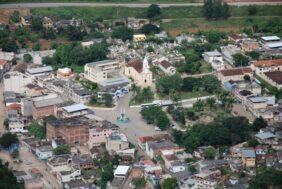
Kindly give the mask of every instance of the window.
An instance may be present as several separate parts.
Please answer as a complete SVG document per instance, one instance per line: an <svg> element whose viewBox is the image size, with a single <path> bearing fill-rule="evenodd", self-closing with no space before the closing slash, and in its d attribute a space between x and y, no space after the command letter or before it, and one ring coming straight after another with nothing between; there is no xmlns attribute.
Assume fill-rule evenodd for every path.
<svg viewBox="0 0 282 189"><path fill-rule="evenodd" d="M145 78L144 82L146 83L147 81Z"/></svg>

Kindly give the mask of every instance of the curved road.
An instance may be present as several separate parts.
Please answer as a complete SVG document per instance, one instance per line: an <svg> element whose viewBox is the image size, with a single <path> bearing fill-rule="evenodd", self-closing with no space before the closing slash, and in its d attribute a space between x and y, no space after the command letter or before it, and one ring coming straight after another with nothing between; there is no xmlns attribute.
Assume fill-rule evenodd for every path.
<svg viewBox="0 0 282 189"><path fill-rule="evenodd" d="M0 8L2 9L9 8L34 8L61 7L119 7L138 8L145 8L151 5L152 4L146 3L74 3L76 2L71 3L65 2L67 3L14 3L0 4ZM246 3L241 2L233 3L229 3L230 5L241 6L254 4L259 5L266 5L264 4L271 5L282 5L282 1L278 2L244 2ZM201 6L204 4L200 3L158 3L158 4L161 8L177 6Z"/></svg>

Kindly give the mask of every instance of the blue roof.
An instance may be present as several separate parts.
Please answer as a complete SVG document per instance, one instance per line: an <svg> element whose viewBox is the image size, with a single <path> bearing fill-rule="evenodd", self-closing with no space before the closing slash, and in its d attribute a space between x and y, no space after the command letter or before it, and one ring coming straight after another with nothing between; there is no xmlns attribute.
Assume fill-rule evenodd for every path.
<svg viewBox="0 0 282 189"><path fill-rule="evenodd" d="M244 157L255 158L255 151L253 150L248 149L246 150L242 150L242 153Z"/></svg>
<svg viewBox="0 0 282 189"><path fill-rule="evenodd" d="M266 101L268 100L264 97L251 97L249 98L251 102L256 103L268 102Z"/></svg>
<svg viewBox="0 0 282 189"><path fill-rule="evenodd" d="M232 91L233 87L233 85L229 82L225 82L224 84L224 88L229 91Z"/></svg>

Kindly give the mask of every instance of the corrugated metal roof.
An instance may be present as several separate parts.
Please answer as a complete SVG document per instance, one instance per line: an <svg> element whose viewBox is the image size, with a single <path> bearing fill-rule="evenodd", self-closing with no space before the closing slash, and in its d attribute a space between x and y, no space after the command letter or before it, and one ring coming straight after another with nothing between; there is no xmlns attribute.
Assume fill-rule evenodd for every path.
<svg viewBox="0 0 282 189"><path fill-rule="evenodd" d="M70 113L74 112L88 109L85 105L80 103L81 104L75 104L68 106L62 108L67 111L69 113Z"/></svg>

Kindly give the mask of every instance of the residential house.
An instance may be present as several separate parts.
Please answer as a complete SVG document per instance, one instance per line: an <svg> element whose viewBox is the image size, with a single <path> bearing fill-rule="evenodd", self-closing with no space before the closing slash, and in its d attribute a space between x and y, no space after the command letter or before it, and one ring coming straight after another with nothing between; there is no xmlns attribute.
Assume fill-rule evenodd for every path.
<svg viewBox="0 0 282 189"><path fill-rule="evenodd" d="M127 177L127 175L128 175L131 168L130 166L122 165L118 165L116 169L114 171L114 177L123 178Z"/></svg>
<svg viewBox="0 0 282 189"><path fill-rule="evenodd" d="M242 150L242 161L244 166L247 167L255 167L256 161L256 155L254 150L252 149L246 149Z"/></svg>
<svg viewBox="0 0 282 189"><path fill-rule="evenodd" d="M208 63L211 64L212 68L217 71L220 70L221 70L225 69L225 65L224 64L222 54L217 51L212 51L208 52L204 52L202 56L203 56L204 60Z"/></svg>
<svg viewBox="0 0 282 189"><path fill-rule="evenodd" d="M4 87L4 91L12 91L16 93L24 94L25 92L25 86L30 83L32 83L32 78L29 76L25 74L19 72L13 71L15 72L8 72L4 75L3 79Z"/></svg>
<svg viewBox="0 0 282 189"><path fill-rule="evenodd" d="M57 173L61 171L66 171L70 170L70 166L72 161L71 155L67 154L63 154L65 155L57 155L53 156L47 160L46 164L47 166L48 171L50 171L52 173Z"/></svg>
<svg viewBox="0 0 282 189"><path fill-rule="evenodd" d="M245 52L247 52L259 50L260 46L260 45L257 41L253 40L244 40L241 45L242 50Z"/></svg>
<svg viewBox="0 0 282 189"><path fill-rule="evenodd" d="M43 58L48 57L52 57L54 54L56 50L43 50L41 51L24 51L23 53L17 54L17 56L16 57L23 61L24 59L24 55L27 54L31 55L32 59L32 62L37 65L42 65L42 62Z"/></svg>
<svg viewBox="0 0 282 189"><path fill-rule="evenodd" d="M149 64L146 56L143 61L144 62L138 61L132 61L127 64L124 71L126 76L131 77L138 86L144 87L148 87L152 86L152 75L153 75L149 68Z"/></svg>
<svg viewBox="0 0 282 189"><path fill-rule="evenodd" d="M220 70L217 74L218 79L223 83L230 81L230 80L235 81L243 81L245 75L249 75L252 80L253 76L253 72L251 68L249 67L242 67L240 68L236 68Z"/></svg>
<svg viewBox="0 0 282 189"><path fill-rule="evenodd" d="M77 180L72 180L68 182L64 182L63 187L63 189L100 189L94 185L96 184L89 184L84 181L81 179L75 179Z"/></svg>
<svg viewBox="0 0 282 189"><path fill-rule="evenodd" d="M116 153L116 151L128 149L129 147L129 143L127 137L123 134L114 134L110 135L110 136L106 138L106 148L109 153L112 154Z"/></svg>
<svg viewBox="0 0 282 189"><path fill-rule="evenodd" d="M92 96L92 92L87 89L81 85L81 84L71 80L67 82L66 83L63 87L63 94L72 100L77 103L84 103L88 102L91 98Z"/></svg>
<svg viewBox="0 0 282 189"><path fill-rule="evenodd" d="M57 174L57 178L60 184L61 182L62 186L65 182L73 181L71 180L76 180L81 178L81 171L79 167L80 166L78 166L73 165L69 167L72 169L68 170L63 170L58 172Z"/></svg>
<svg viewBox="0 0 282 189"><path fill-rule="evenodd" d="M180 44L186 41L186 42L190 42L195 41L195 38L191 36L185 35L187 34L182 33L182 34L176 37L176 40L178 44Z"/></svg>
<svg viewBox="0 0 282 189"><path fill-rule="evenodd" d="M265 36L261 37L262 41L265 42L271 42L280 41L280 38L277 36Z"/></svg>
<svg viewBox="0 0 282 189"><path fill-rule="evenodd" d="M130 17L128 18L127 19L127 26L130 28L137 30L142 28L142 26L149 23L149 20L147 19L143 19Z"/></svg>
<svg viewBox="0 0 282 189"><path fill-rule="evenodd" d="M67 106L62 107L61 117L64 118L68 118L72 117L81 116L85 115L89 113L89 111L88 107L83 104L79 103L81 104L74 104Z"/></svg>
<svg viewBox="0 0 282 189"><path fill-rule="evenodd" d="M41 67L33 68L28 68L26 71L26 73L27 75L33 77L34 79L34 77L43 75L50 74L52 73L53 69L51 66L45 66Z"/></svg>
<svg viewBox="0 0 282 189"><path fill-rule="evenodd" d="M60 138L64 139L69 146L84 145L87 143L89 134L89 128L92 124L92 122L88 119L84 117L74 117L72 118L59 119L57 118L51 119L47 121L46 130L46 136L47 140L52 141L53 139Z"/></svg>
<svg viewBox="0 0 282 189"><path fill-rule="evenodd" d="M282 59L274 59L272 60L259 60L251 62L251 67L255 72L256 74L260 75L265 72L269 72L282 70Z"/></svg>
<svg viewBox="0 0 282 189"><path fill-rule="evenodd" d="M165 59L160 59L153 62L154 65L158 67L167 75L174 75L176 72L176 68L167 60L169 59L163 58Z"/></svg>
<svg viewBox="0 0 282 189"><path fill-rule="evenodd" d="M271 132L265 132L261 131L255 135L255 138L260 142L258 143L265 144L269 144L269 145L273 144L277 136Z"/></svg>
<svg viewBox="0 0 282 189"><path fill-rule="evenodd" d="M265 119L270 121L274 119L274 113L277 108L273 105L275 105L275 97L273 96L266 97L264 96L251 96L246 99L245 104L244 104L246 109L252 113L255 117L262 117Z"/></svg>
<svg viewBox="0 0 282 189"><path fill-rule="evenodd" d="M32 17L30 16L21 16L21 24L24 26L30 26L31 25L31 21Z"/></svg>
<svg viewBox="0 0 282 189"><path fill-rule="evenodd" d="M282 47L282 43L281 39L277 36L265 36L261 37L265 49L278 49Z"/></svg>
<svg viewBox="0 0 282 189"><path fill-rule="evenodd" d="M133 41L135 42L139 42L147 40L146 39L146 35L142 34L136 34L134 35L133 36Z"/></svg>
<svg viewBox="0 0 282 189"><path fill-rule="evenodd" d="M44 16L42 20L42 24L44 28L48 29L49 28L53 28L53 22L51 18Z"/></svg>
<svg viewBox="0 0 282 189"><path fill-rule="evenodd" d="M203 173L199 173L194 175L193 177L195 180L195 188L208 189L215 189L217 184L217 177L220 175L220 171L212 171L214 172Z"/></svg>
<svg viewBox="0 0 282 189"><path fill-rule="evenodd" d="M58 79L67 80L74 78L75 75L70 68L64 67L66 68L59 68L57 71L57 77Z"/></svg>
<svg viewBox="0 0 282 189"><path fill-rule="evenodd" d="M97 121L94 125L94 126L89 129L89 138L88 145L90 149L94 146L96 146L106 142L107 141L107 137L110 137L111 135L115 135L120 133L119 128L117 125L110 122L106 120L101 120L103 121Z"/></svg>
<svg viewBox="0 0 282 189"><path fill-rule="evenodd" d="M33 98L32 101L32 114L34 119L36 120L53 115L55 115L55 106L63 102L64 101L55 94L47 94L49 95L45 95Z"/></svg>
<svg viewBox="0 0 282 189"><path fill-rule="evenodd" d="M8 71L10 66L7 60L1 59L0 60L0 72L3 73L7 72Z"/></svg>
<svg viewBox="0 0 282 189"><path fill-rule="evenodd" d="M184 150L185 149L178 146L178 145L169 141L148 141L146 144L146 151L145 151L147 155L151 158L153 158L157 156L161 155L161 151L166 150L173 150L175 152L179 152Z"/></svg>
<svg viewBox="0 0 282 189"><path fill-rule="evenodd" d="M49 146L41 146L36 148L35 151L36 154L39 160L46 160L51 157L52 157L53 153L53 149L52 146L48 145Z"/></svg>
<svg viewBox="0 0 282 189"><path fill-rule="evenodd" d="M24 187L26 189L44 189L44 183L42 178L33 178L25 180Z"/></svg>
<svg viewBox="0 0 282 189"><path fill-rule="evenodd" d="M76 154L78 155L74 155L72 158L72 163L79 166L80 169L86 169L86 170L94 168L94 165L92 157L88 154Z"/></svg>
<svg viewBox="0 0 282 189"><path fill-rule="evenodd" d="M241 53L241 49L238 47L234 45L227 45L229 46L225 46L221 47L221 52L223 56L223 59L227 62L232 65L234 64L233 55L238 54L236 53Z"/></svg>

